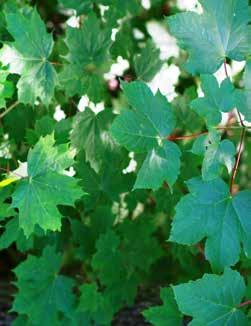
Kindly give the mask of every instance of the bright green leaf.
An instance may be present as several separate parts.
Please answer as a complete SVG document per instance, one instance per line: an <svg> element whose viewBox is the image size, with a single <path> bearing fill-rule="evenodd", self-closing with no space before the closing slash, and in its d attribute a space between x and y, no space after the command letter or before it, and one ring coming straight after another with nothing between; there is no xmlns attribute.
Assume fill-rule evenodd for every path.
<svg viewBox="0 0 251 326"><path fill-rule="evenodd" d="M68 205L73 206L75 201L81 197L83 193L77 183L77 180L63 174L64 170L73 164L72 154L67 145L54 146L54 136L47 136L40 139L33 149L28 153L28 177L20 181L13 195L13 201L12 206L19 209L19 223L27 238L34 230L35 225L39 225L44 230L50 230L55 231L61 229L61 215L58 210L57 205Z"/></svg>
<svg viewBox="0 0 251 326"><path fill-rule="evenodd" d="M217 326L247 326L248 322L247 318L243 312L238 307L245 293L245 284L243 279L239 273L227 268L222 276L206 274L201 279L172 287L175 295L176 300L180 310L183 314L191 316L194 318L191 325L206 326L212 325Z"/></svg>
<svg viewBox="0 0 251 326"><path fill-rule="evenodd" d="M190 193L182 198L176 207L176 213L172 225L170 240L182 244L192 245L206 238L205 250L205 254L210 263L215 270L220 271L225 267L234 265L238 261L241 248L239 243L242 243L247 256L251 255L250 245L251 233L251 225L249 217L251 213L251 191L244 191L237 193L234 197L229 194L229 188L221 179L217 179L207 182L202 181L199 177L187 182Z"/></svg>
<svg viewBox="0 0 251 326"><path fill-rule="evenodd" d="M185 68L192 73L215 73L227 57L233 60L240 61L244 60L251 52L251 28L248 24L250 20L249 13L248 0L220 0L200 0L203 10L202 15L192 12L179 13L168 18L168 24L171 34L175 36L178 40L180 47L188 51L189 58Z"/></svg>
<svg viewBox="0 0 251 326"><path fill-rule="evenodd" d="M45 26L36 9L33 9L28 12L26 11L7 12L6 15L7 26L8 30L15 40L2 48L0 52L0 60L5 65L9 65L9 71L13 73L21 75L21 76L17 84L18 90L18 100L23 103L28 103L33 105L38 97L46 106L50 103L54 93L54 89L57 83L57 77L56 72L52 64L49 60L54 44L52 36L46 32Z"/></svg>

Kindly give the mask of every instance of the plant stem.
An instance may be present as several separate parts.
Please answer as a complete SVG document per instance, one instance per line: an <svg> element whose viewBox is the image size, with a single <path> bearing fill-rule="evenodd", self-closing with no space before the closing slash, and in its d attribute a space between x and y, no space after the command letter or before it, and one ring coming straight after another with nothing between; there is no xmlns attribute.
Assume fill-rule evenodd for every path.
<svg viewBox="0 0 251 326"><path fill-rule="evenodd" d="M237 173L241 157L244 142L246 130L245 126L242 130L240 142L239 148L236 161L234 166L230 183L230 193L233 194L233 189L234 183Z"/></svg>
<svg viewBox="0 0 251 326"><path fill-rule="evenodd" d="M188 140L196 138L202 135L205 135L209 133L209 131L205 131L203 132L196 133L194 134L181 136L171 135L167 136L166 139L171 141L180 140ZM229 130L242 129L244 128L240 126L230 126L232 127L226 126L228 127L217 127L214 129L227 131ZM250 129L250 128L245 127L245 130Z"/></svg>
<svg viewBox="0 0 251 326"><path fill-rule="evenodd" d="M19 103L17 100L16 102L15 102L7 108L4 112L0 114L0 119L1 119L16 107Z"/></svg>
<svg viewBox="0 0 251 326"><path fill-rule="evenodd" d="M249 301L246 301L238 305L238 308L244 307L245 306L251 304L251 300L247 300Z"/></svg>

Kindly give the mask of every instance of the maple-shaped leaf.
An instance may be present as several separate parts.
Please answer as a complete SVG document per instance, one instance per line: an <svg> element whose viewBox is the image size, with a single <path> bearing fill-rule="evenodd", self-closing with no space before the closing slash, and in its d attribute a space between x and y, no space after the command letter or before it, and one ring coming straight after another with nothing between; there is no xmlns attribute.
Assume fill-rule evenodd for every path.
<svg viewBox="0 0 251 326"><path fill-rule="evenodd" d="M96 284L85 284L81 286L80 291L81 294L78 305L77 310L80 313L84 313L89 321L90 326L94 322L100 325L108 325L110 324L114 314L113 307L107 298L98 291Z"/></svg>
<svg viewBox="0 0 251 326"><path fill-rule="evenodd" d="M15 41L9 43L2 48L0 52L0 61L5 65L9 65L9 71L12 73L19 74L20 78L17 84L18 92L18 98L19 102L30 104L34 104L37 98L40 98L45 105L49 104L54 94L54 89L57 83L57 74L52 64L49 60L54 44L52 35L47 33L45 26L36 9L29 9L31 10L15 11L7 11L5 15L8 29Z"/></svg>
<svg viewBox="0 0 251 326"><path fill-rule="evenodd" d="M110 148L110 150L114 149L115 145L113 140L108 132L109 119L110 121L113 115L107 110L105 110L96 115L94 112L87 108L84 112L80 112L74 117L73 124L73 129L71 135L71 143L78 151L83 150L85 151L86 161L88 161L95 172L99 172L103 164L105 155L106 149Z"/></svg>
<svg viewBox="0 0 251 326"><path fill-rule="evenodd" d="M60 254L56 253L54 247L46 247L41 257L29 255L27 259L16 267L14 271L17 278L15 284L18 289L18 292L15 297L12 310L21 314L27 315L34 325L56 325L61 312L62 313L67 316L71 315L75 299L72 289L75 284L74 280L59 274L62 259Z"/></svg>
<svg viewBox="0 0 251 326"><path fill-rule="evenodd" d="M244 86L245 86L244 90L236 90L235 92L235 96L236 106L239 112L241 112L244 116L245 120L246 120L251 123L251 60L249 59L246 66L244 76Z"/></svg>
<svg viewBox="0 0 251 326"><path fill-rule="evenodd" d="M157 326L161 326L172 325L181 326L182 324L182 319L183 319L182 315L179 311L177 304L174 298L174 294L171 288L162 288L160 293L160 297L163 303L163 305L155 307L152 307L144 311L143 314L147 321L149 321L152 325Z"/></svg>
<svg viewBox="0 0 251 326"><path fill-rule="evenodd" d="M189 52L189 58L186 64L186 69L193 74L200 73L215 73L224 61L226 57L238 61L244 60L251 52L251 28L248 24L250 20L248 0L231 1L227 0L200 0L203 10L202 14L191 12L180 13L170 17L167 20L171 34L176 37L181 48Z"/></svg>
<svg viewBox="0 0 251 326"><path fill-rule="evenodd" d="M95 102L99 102L103 99L103 95L105 91L105 85L103 75L105 71L103 65L107 63L108 58L108 51L111 44L111 30L106 28L102 28L99 20L93 13L86 17L80 28L74 28L68 27L66 31L66 37L65 41L69 51L68 55L65 58L67 62L60 76L61 85L69 96L87 94L90 99Z"/></svg>
<svg viewBox="0 0 251 326"><path fill-rule="evenodd" d="M162 67L163 63L160 59L160 50L156 48L152 41L150 39L146 44L144 48L142 48L139 54L135 55L134 60L134 65L137 78L146 81L150 81Z"/></svg>
<svg viewBox="0 0 251 326"><path fill-rule="evenodd" d="M132 304L136 293L138 281L139 281L137 273L129 273L128 268L125 268L125 264L121 253L119 249L120 245L120 237L112 230L108 230L106 233L100 236L96 244L97 251L93 257L92 262L93 269L95 270L99 278L101 283L106 287L106 294L110 301L119 309L122 305L127 304Z"/></svg>
<svg viewBox="0 0 251 326"><path fill-rule="evenodd" d="M12 82L6 79L8 78L9 73L6 68L0 67L0 108L2 108L6 106L6 99L10 99L13 96L14 92L14 86Z"/></svg>
<svg viewBox="0 0 251 326"><path fill-rule="evenodd" d="M18 208L19 212L19 224L27 237L32 234L36 225L38 225L44 230L50 230L55 231L61 229L61 215L58 210L57 205L68 205L73 206L75 201L80 198L83 194L77 180L64 174L64 170L73 164L73 152L69 151L68 144L54 146L54 136L50 135L40 139L33 149L29 151L28 158L28 176L20 181L15 191L12 196L13 200L12 207Z"/></svg>
<svg viewBox="0 0 251 326"><path fill-rule="evenodd" d="M175 182L179 173L181 152L176 144L167 140L168 136L174 128L175 124L175 119L170 105L164 96L159 92L154 96L147 85L141 82L122 83L125 97L133 110L127 110L121 113L115 120L111 128L111 134L117 142L126 147L130 151L139 152L148 152L145 160L139 172L133 189L142 188L150 188L155 190L159 188L165 180L171 188Z"/></svg>
<svg viewBox="0 0 251 326"><path fill-rule="evenodd" d="M239 273L227 268L221 276L210 274L206 274L200 279L176 286L172 286L177 303L180 310L183 314L193 317L193 321L188 325L205 326L213 325L216 326L220 326L224 325L229 326L246 326L249 324L246 316L238 307L245 294L246 287L243 279Z"/></svg>
<svg viewBox="0 0 251 326"><path fill-rule="evenodd" d="M204 118L208 126L213 126L217 125L221 122L222 118L221 112L228 112L232 110L235 106L235 91L234 87L229 78L224 80L219 87L217 80L213 75L201 75L202 84L201 86L204 93L204 97L197 98L190 103L191 108L199 115Z"/></svg>
<svg viewBox="0 0 251 326"><path fill-rule="evenodd" d="M250 221L251 211L251 191L242 191L233 196L230 194L228 185L220 179L215 179L206 183L199 178L195 178L188 181L187 184L190 194L184 196L179 202L176 207L176 213L172 225L170 240L181 244L192 245L206 238L205 249L205 255L215 271L221 271L226 267L231 266L237 263L241 249L240 245L242 242L246 256L250 257L251 253L251 225Z"/></svg>
<svg viewBox="0 0 251 326"><path fill-rule="evenodd" d="M217 131L213 130L207 135L202 135L196 139L193 145L192 153L203 156L202 172L202 176L205 181L208 181L213 179L219 177L223 167L225 166L229 174L231 173L234 167L235 161L236 150L235 146L231 141L227 139L221 140L221 136Z"/></svg>

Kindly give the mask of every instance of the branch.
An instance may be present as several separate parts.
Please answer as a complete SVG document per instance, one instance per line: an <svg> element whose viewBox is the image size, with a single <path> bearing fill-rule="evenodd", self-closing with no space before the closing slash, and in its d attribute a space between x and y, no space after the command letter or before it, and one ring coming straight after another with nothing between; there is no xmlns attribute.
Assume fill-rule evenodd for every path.
<svg viewBox="0 0 251 326"><path fill-rule="evenodd" d="M251 300L247 300L249 301L246 301L238 305L238 308L244 307L245 306L251 304Z"/></svg>
<svg viewBox="0 0 251 326"><path fill-rule="evenodd" d="M243 147L244 143L245 134L246 132L246 128L242 128L242 130L240 142L239 148L236 161L234 166L232 175L230 183L230 193L233 194L233 189L234 183L237 173L241 157Z"/></svg>
<svg viewBox="0 0 251 326"><path fill-rule="evenodd" d="M16 102L15 102L7 108L4 112L0 114L0 119L1 119L16 107L19 103L17 100Z"/></svg>

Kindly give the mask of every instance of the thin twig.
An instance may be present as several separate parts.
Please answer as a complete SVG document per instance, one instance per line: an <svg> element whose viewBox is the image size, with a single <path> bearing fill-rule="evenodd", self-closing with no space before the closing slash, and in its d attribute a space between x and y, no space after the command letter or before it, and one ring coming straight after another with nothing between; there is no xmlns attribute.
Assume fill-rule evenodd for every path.
<svg viewBox="0 0 251 326"><path fill-rule="evenodd" d="M239 308L243 307L247 305L251 304L251 300L247 300L249 301L246 301L242 303L239 304L238 307Z"/></svg>
<svg viewBox="0 0 251 326"><path fill-rule="evenodd" d="M0 114L0 119L1 119L16 107L19 103L17 100L16 102L15 102L7 108L4 112Z"/></svg>
<svg viewBox="0 0 251 326"><path fill-rule="evenodd" d="M236 161L234 166L230 183L230 193L233 194L233 189L234 183L237 173L241 157L243 146L246 130L246 128L242 128L242 130L240 142L239 148Z"/></svg>
<svg viewBox="0 0 251 326"><path fill-rule="evenodd" d="M198 137L202 135L206 135L210 132L208 131L203 131L205 132L201 132L189 135L180 136L176 136L175 134L167 136L166 139L170 141L183 140L190 140ZM224 127L216 127L213 129L225 131L234 130L243 129L243 127L239 126L228 126ZM246 130L251 128L245 128Z"/></svg>

